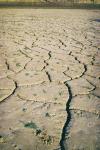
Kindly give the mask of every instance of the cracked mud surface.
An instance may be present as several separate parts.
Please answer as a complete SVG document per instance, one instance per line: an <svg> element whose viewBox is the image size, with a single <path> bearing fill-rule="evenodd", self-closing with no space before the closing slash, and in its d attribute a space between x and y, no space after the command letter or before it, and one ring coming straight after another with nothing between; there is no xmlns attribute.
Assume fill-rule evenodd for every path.
<svg viewBox="0 0 100 150"><path fill-rule="evenodd" d="M59 150L57 149L66 150L100 150L100 145L99 141L100 137L99 130L100 132L100 57L100 23L93 20L98 19L100 11L96 10L57 10L52 9L48 10L38 9L1 9L0 12L0 150Z"/></svg>

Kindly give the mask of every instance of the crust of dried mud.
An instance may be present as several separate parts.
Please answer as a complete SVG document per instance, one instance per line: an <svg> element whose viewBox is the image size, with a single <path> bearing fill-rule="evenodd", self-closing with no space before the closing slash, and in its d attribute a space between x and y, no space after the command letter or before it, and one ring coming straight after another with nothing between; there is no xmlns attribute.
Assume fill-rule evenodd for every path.
<svg viewBox="0 0 100 150"><path fill-rule="evenodd" d="M59 150L57 149L66 150L96 150L100 149L99 137L100 125L100 58L100 22L96 21L99 18L100 10L88 10L46 9L1 9L0 12L0 150Z"/></svg>

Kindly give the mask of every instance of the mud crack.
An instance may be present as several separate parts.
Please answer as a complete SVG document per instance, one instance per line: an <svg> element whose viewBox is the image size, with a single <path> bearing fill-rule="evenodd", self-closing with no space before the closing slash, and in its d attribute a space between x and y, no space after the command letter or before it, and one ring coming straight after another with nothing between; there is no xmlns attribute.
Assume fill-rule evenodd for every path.
<svg viewBox="0 0 100 150"><path fill-rule="evenodd" d="M48 78L49 82L52 82L51 76L47 70L46 72L46 67L49 66L48 62L47 61L51 59L52 55L51 56L51 51L49 51L48 54L49 58L46 60L44 60L45 65L41 71L45 70L45 72Z"/></svg>
<svg viewBox="0 0 100 150"><path fill-rule="evenodd" d="M14 84L15 84L15 88L13 90L10 95L9 95L0 102L1 103L5 102L7 100L16 93L17 87L18 89L17 82L13 80Z"/></svg>
<svg viewBox="0 0 100 150"><path fill-rule="evenodd" d="M46 71L46 74L50 82L52 82L51 76L50 75L48 71Z"/></svg>
<svg viewBox="0 0 100 150"><path fill-rule="evenodd" d="M72 98L72 92L70 87L68 83L65 81L64 83L68 89L69 95L68 101L66 105L66 110L68 117L67 115L67 119L64 125L62 132L61 141L60 142L61 150L65 150L64 144L65 136L68 135L69 131L68 127L69 129L69 125L71 120L71 116L70 105Z"/></svg>

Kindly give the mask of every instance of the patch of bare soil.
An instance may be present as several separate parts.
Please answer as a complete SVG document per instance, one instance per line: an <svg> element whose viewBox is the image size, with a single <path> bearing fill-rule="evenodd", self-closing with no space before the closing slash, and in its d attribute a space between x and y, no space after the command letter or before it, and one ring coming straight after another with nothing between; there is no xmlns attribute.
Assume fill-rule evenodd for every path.
<svg viewBox="0 0 100 150"><path fill-rule="evenodd" d="M1 9L0 12L0 150L59 150L57 149L66 150L100 150L99 136L100 126L100 50L100 24L98 20L100 11L85 10L49 9Z"/></svg>

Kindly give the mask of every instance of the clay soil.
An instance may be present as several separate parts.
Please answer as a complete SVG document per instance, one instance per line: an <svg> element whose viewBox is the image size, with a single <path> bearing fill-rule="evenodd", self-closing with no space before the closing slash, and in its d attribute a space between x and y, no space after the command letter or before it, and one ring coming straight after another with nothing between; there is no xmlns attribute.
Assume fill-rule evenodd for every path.
<svg viewBox="0 0 100 150"><path fill-rule="evenodd" d="M100 12L99 10L55 9L1 9L0 12L0 150L100 150L100 145L99 141L100 137L99 130L100 132L100 57Z"/></svg>

